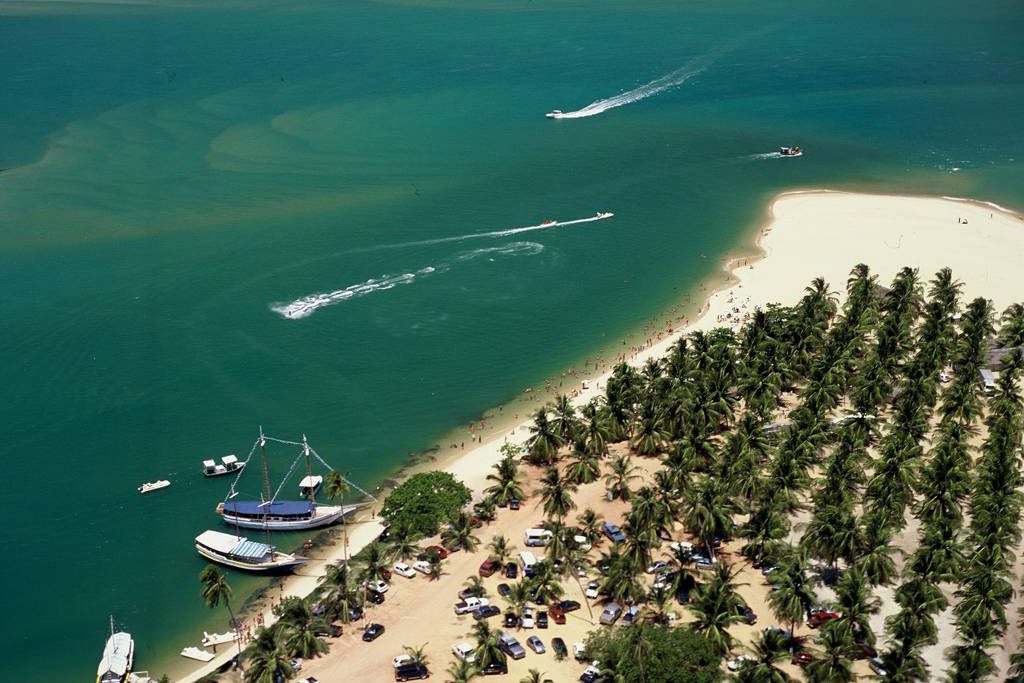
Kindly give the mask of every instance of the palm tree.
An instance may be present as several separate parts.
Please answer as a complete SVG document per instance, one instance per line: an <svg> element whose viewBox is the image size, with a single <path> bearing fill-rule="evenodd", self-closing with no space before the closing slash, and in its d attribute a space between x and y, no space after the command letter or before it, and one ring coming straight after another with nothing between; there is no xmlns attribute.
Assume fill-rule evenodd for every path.
<svg viewBox="0 0 1024 683"><path fill-rule="evenodd" d="M398 523L387 528L387 539L389 546L389 553L392 559L404 560L412 557L419 553L420 549L418 545L416 536L406 523Z"/></svg>
<svg viewBox="0 0 1024 683"><path fill-rule="evenodd" d="M478 669L472 664L460 659L456 659L447 669L448 683L468 683L478 675Z"/></svg>
<svg viewBox="0 0 1024 683"><path fill-rule="evenodd" d="M305 599L294 596L290 596L276 606L273 611L279 618L278 623L283 631L285 649L288 655L308 659L314 658L328 651L328 644L316 634L325 631L326 625L324 620L314 615Z"/></svg>
<svg viewBox="0 0 1024 683"><path fill-rule="evenodd" d="M756 637L750 649L754 661L740 669L737 680L747 683L787 683L792 679L777 665L790 657L788 651L790 647L789 639L780 630L766 629Z"/></svg>
<svg viewBox="0 0 1024 683"><path fill-rule="evenodd" d="M529 587L526 582L521 581L511 584L509 593L503 597L508 606L509 611L519 616L522 612L524 607L530 599ZM484 619L480 621L486 623Z"/></svg>
<svg viewBox="0 0 1024 683"><path fill-rule="evenodd" d="M663 450L670 435L665 427L665 414L658 402L652 399L647 399L641 406L637 418L633 436L630 444L636 453L643 455L654 455Z"/></svg>
<svg viewBox="0 0 1024 683"><path fill-rule="evenodd" d="M574 459L566 466L565 474L567 481L577 485L589 484L597 480L600 476L600 460L598 456L593 454L578 451L574 453Z"/></svg>
<svg viewBox="0 0 1024 683"><path fill-rule="evenodd" d="M727 483L714 477L705 477L698 485L684 493L681 509L683 525L701 539L711 558L714 559L714 541L731 536L733 527L732 518L734 503L729 493Z"/></svg>
<svg viewBox="0 0 1024 683"><path fill-rule="evenodd" d="M585 536L590 544L595 545L601 541L602 537L600 530L601 520L591 508L586 508L577 516L576 521L581 535Z"/></svg>
<svg viewBox="0 0 1024 683"><path fill-rule="evenodd" d="M631 494L629 483L639 478L636 473L639 469L631 464L631 458L624 454L615 457L610 463L610 473L605 476L605 482L613 499L618 498L624 501L629 501Z"/></svg>
<svg viewBox="0 0 1024 683"><path fill-rule="evenodd" d="M599 399L593 399L580 409L584 420L584 424L581 430L584 443L584 450L587 454L602 457L607 453L607 442L612 439L613 431L609 426L607 407L602 405Z"/></svg>
<svg viewBox="0 0 1024 683"><path fill-rule="evenodd" d="M358 592L353 588L348 564L330 564L325 568L325 573L316 580L323 583L324 587L321 594L321 602L331 614L339 615L342 621L347 624L350 620L350 609L359 605Z"/></svg>
<svg viewBox="0 0 1024 683"><path fill-rule="evenodd" d="M473 533L472 517L465 511L460 511L447 527L441 532L441 538L444 544L449 547L455 546L459 546L465 549L469 552L473 552L479 543L479 540Z"/></svg>
<svg viewBox="0 0 1024 683"><path fill-rule="evenodd" d="M520 679L520 683L542 683L542 678L544 675L543 673L535 669L532 668L528 670L528 675Z"/></svg>
<svg viewBox="0 0 1024 683"><path fill-rule="evenodd" d="M223 603L228 612L233 631L237 629L236 621L230 603L233 591L227 581L226 575L216 566L208 563L200 573L199 577L201 585L201 594L207 607L212 608L216 607ZM240 638L238 641L239 655L242 651Z"/></svg>
<svg viewBox="0 0 1024 683"><path fill-rule="evenodd" d="M389 563L387 547L379 540L375 540L366 546L359 556L359 561L361 565L358 576L358 580L368 582L374 580L382 579Z"/></svg>
<svg viewBox="0 0 1024 683"><path fill-rule="evenodd" d="M407 646L405 645L402 646L406 653L410 658L412 662L426 667L428 663L428 657L426 654L426 647L428 643L425 643L418 647Z"/></svg>
<svg viewBox="0 0 1024 683"><path fill-rule="evenodd" d="M557 467L549 466L540 480L540 496L543 504L543 508L546 515L560 519L564 518L570 511L577 507L572 495L576 490L576 486L561 476Z"/></svg>
<svg viewBox="0 0 1024 683"><path fill-rule="evenodd" d="M870 625L870 617L879 612L881 605L881 600L872 594L870 587L862 571L855 566L843 575L840 579L836 587L839 608L842 615L840 621L846 624L850 635L855 643L875 646L875 636Z"/></svg>
<svg viewBox="0 0 1024 683"><path fill-rule="evenodd" d="M580 428L579 420L575 413L575 409L568 397L564 393L556 398L552 407L554 418L551 422L553 427L556 432L561 437L562 443L571 443L575 440Z"/></svg>
<svg viewBox="0 0 1024 683"><path fill-rule="evenodd" d="M807 665L806 672L807 679L812 683L850 683L855 680L851 659L855 649L853 637L847 622L832 622L822 627L821 644L825 651L825 655L817 658Z"/></svg>
<svg viewBox="0 0 1024 683"><path fill-rule="evenodd" d="M499 534L494 536L489 545L490 552L489 559L503 565L506 564L515 551L515 546L503 535Z"/></svg>
<svg viewBox="0 0 1024 683"><path fill-rule="evenodd" d="M288 680L293 675L294 670L291 662L292 658L287 654L284 644L283 631L278 625L267 627L260 627L256 632L255 638L244 651L242 658L249 662L243 676L245 683L277 683L281 680Z"/></svg>
<svg viewBox="0 0 1024 683"><path fill-rule="evenodd" d="M554 425L549 419L546 407L540 407L535 414L533 423L530 427L531 435L527 440L528 458L533 464L552 464L557 458L559 448L563 445L564 441Z"/></svg>
<svg viewBox="0 0 1024 683"><path fill-rule="evenodd" d="M500 505L505 505L511 500L523 500L525 496L521 483L518 464L516 457L518 452L517 447L510 444L504 444L501 450L503 457L494 465L495 473L487 475L487 481L495 481L495 484L487 488L484 493L495 500Z"/></svg>
<svg viewBox="0 0 1024 683"><path fill-rule="evenodd" d="M478 575L474 574L469 576L463 584L472 595L480 597L486 597L488 593L484 579Z"/></svg>
<svg viewBox="0 0 1024 683"><path fill-rule="evenodd" d="M343 506L345 497L351 490L351 486L345 477L339 472L335 470L331 470L327 475L324 484L324 492L328 500L336 500L338 504ZM343 551L344 562L348 563L348 549L347 524L346 515L342 513Z"/></svg>
<svg viewBox="0 0 1024 683"><path fill-rule="evenodd" d="M471 634L476 640L477 646L474 651L474 665L480 669L485 669L493 663L502 663L506 662L506 656L499 646L499 632L492 630L487 620L477 620L474 625ZM521 583L515 586L520 587Z"/></svg>
<svg viewBox="0 0 1024 683"><path fill-rule="evenodd" d="M719 563L712 579L705 584L698 587L690 609L697 618L693 626L694 630L704 635L715 651L721 656L727 654L733 647L733 636L728 632L729 627L741 620L740 611L746 604L736 591L739 585L734 581L737 571L724 563Z"/></svg>
<svg viewBox="0 0 1024 683"><path fill-rule="evenodd" d="M769 576L773 587L768 597L769 606L780 621L791 624L791 631L795 631L796 624L802 620L809 609L816 601L810 582L806 576L803 556L799 550L791 548L778 560L777 569Z"/></svg>
<svg viewBox="0 0 1024 683"><path fill-rule="evenodd" d="M428 576L431 581L439 580L443 573L443 569L442 560L437 553L430 553L428 559L429 567Z"/></svg>
<svg viewBox="0 0 1024 683"><path fill-rule="evenodd" d="M546 604L561 597L564 592L551 562L543 560L535 564L534 575L528 581L528 585L534 592L534 602L538 604Z"/></svg>

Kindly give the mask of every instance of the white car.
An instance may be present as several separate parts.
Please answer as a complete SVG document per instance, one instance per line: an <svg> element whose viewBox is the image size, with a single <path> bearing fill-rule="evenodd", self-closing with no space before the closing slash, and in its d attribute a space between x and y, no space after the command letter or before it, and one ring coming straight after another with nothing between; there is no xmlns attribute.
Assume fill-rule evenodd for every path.
<svg viewBox="0 0 1024 683"><path fill-rule="evenodd" d="M411 656L407 654L402 654L393 658L393 665L395 669L396 669L404 665L414 662Z"/></svg>
<svg viewBox="0 0 1024 683"><path fill-rule="evenodd" d="M373 580L368 582L367 588L376 592L382 594L387 592L390 586L388 583L382 580Z"/></svg>
<svg viewBox="0 0 1024 683"><path fill-rule="evenodd" d="M534 616L532 609L528 607L524 607L521 620L521 626L524 628L534 628L535 625Z"/></svg>
<svg viewBox="0 0 1024 683"><path fill-rule="evenodd" d="M738 671L749 663L754 661L752 657L745 655L740 655L726 663L729 671Z"/></svg>
<svg viewBox="0 0 1024 683"><path fill-rule="evenodd" d="M590 599L596 599L599 595L599 587L600 585L598 581L591 581L588 585L585 592L585 596Z"/></svg>
<svg viewBox="0 0 1024 683"><path fill-rule="evenodd" d="M406 564L401 562L393 564L392 570L394 573L407 578L414 578L416 575L416 571Z"/></svg>
<svg viewBox="0 0 1024 683"><path fill-rule="evenodd" d="M414 570L426 575L430 573L430 563L427 561L422 560L415 562L412 566Z"/></svg>
<svg viewBox="0 0 1024 683"><path fill-rule="evenodd" d="M692 552L694 548L693 544L685 541L677 541L669 543L669 548L673 553L677 553L685 551L688 552Z"/></svg>
<svg viewBox="0 0 1024 683"><path fill-rule="evenodd" d="M648 566L646 570L646 574L654 574L665 568L671 567L669 563L665 561L656 561Z"/></svg>
<svg viewBox="0 0 1024 683"><path fill-rule="evenodd" d="M590 550L592 546L587 537L582 535L574 535L573 540L579 549L585 552Z"/></svg>
<svg viewBox="0 0 1024 683"><path fill-rule="evenodd" d="M573 643L573 654L574 658L578 661L584 659L586 654L586 649L584 643L580 642Z"/></svg>
<svg viewBox="0 0 1024 683"><path fill-rule="evenodd" d="M658 574L655 581L652 586L652 588L657 589L666 589L669 587L672 577L672 572L662 573Z"/></svg>
<svg viewBox="0 0 1024 683"><path fill-rule="evenodd" d="M459 659L467 663L472 664L475 660L475 652L468 642L460 642L452 645L451 649L454 655Z"/></svg>

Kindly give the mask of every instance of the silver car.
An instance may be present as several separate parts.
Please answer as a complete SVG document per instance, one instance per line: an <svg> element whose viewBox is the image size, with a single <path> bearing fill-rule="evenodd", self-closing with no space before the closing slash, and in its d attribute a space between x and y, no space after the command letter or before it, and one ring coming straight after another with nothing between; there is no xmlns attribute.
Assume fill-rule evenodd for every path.
<svg viewBox="0 0 1024 683"><path fill-rule="evenodd" d="M616 603L610 603L604 609L600 617L600 623L604 625L610 625L615 623L620 617L623 611L623 607Z"/></svg>
<svg viewBox="0 0 1024 683"><path fill-rule="evenodd" d="M530 636L527 640L527 644L535 653L539 654L543 654L546 650L544 645L540 638L536 636Z"/></svg>

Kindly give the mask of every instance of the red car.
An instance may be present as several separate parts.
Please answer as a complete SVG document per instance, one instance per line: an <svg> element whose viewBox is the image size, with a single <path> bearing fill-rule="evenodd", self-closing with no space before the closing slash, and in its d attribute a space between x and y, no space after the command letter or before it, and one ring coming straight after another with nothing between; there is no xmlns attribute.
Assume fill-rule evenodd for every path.
<svg viewBox="0 0 1024 683"><path fill-rule="evenodd" d="M390 569L384 567L379 570L379 574L384 581L390 581L392 577L392 573Z"/></svg>
<svg viewBox="0 0 1024 683"><path fill-rule="evenodd" d="M487 559L479 566L479 575L486 578L491 576L501 568L501 564L491 559Z"/></svg>
<svg viewBox="0 0 1024 683"><path fill-rule="evenodd" d="M818 628L824 624L841 617L841 614L831 610L823 609L813 612L808 619L808 625L812 628Z"/></svg>
<svg viewBox="0 0 1024 683"><path fill-rule="evenodd" d="M794 664L801 666L805 666L813 661L813 657L809 652L803 651L798 651L793 654L791 661Z"/></svg>
<svg viewBox="0 0 1024 683"><path fill-rule="evenodd" d="M551 620L556 624L562 625L566 623L566 619L565 614L560 608L556 606L552 606L549 611Z"/></svg>
<svg viewBox="0 0 1024 683"><path fill-rule="evenodd" d="M449 553L446 549L439 545L430 545L424 551L429 552L433 551L437 553L440 559L446 559Z"/></svg>

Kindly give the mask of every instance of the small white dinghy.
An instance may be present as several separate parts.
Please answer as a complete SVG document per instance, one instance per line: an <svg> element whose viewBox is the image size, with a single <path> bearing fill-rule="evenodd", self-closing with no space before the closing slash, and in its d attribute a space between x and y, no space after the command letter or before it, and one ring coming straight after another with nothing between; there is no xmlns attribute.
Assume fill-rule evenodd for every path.
<svg viewBox="0 0 1024 683"><path fill-rule="evenodd" d="M162 489L170 486L171 482L168 480L159 480L154 482L148 482L141 485L138 488L139 493L144 494L156 490Z"/></svg>
<svg viewBox="0 0 1024 683"><path fill-rule="evenodd" d="M200 661L207 662L211 661L216 656L212 653L194 646L190 646L183 649L180 653L181 656Z"/></svg>
<svg viewBox="0 0 1024 683"><path fill-rule="evenodd" d="M237 632L231 631L221 634L215 633L211 634L204 631L204 636L201 642L204 647L209 647L232 642L238 640L239 636Z"/></svg>

